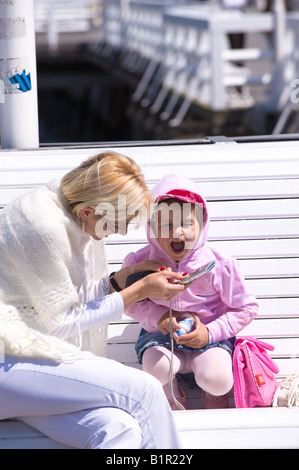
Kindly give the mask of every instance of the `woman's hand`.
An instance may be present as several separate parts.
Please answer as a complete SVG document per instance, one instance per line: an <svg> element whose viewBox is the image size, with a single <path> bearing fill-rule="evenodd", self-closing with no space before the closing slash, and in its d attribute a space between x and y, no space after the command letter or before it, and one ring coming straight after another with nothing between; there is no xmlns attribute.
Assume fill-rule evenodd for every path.
<svg viewBox="0 0 299 470"><path fill-rule="evenodd" d="M195 329L190 332L190 333L183 335L179 337L175 332L174 337L175 341L179 344L183 344L188 347L193 348L202 348L206 347L209 343L209 330L200 320L195 314L193 314L195 321Z"/></svg>
<svg viewBox="0 0 299 470"><path fill-rule="evenodd" d="M173 281L181 281L185 277L183 274L171 271L170 268L166 268L165 270L154 273L147 276L138 282L142 283L143 294L144 298L149 298L147 297L163 300L169 300L175 295L185 290L186 286L180 283L176 283Z"/></svg>
<svg viewBox="0 0 299 470"><path fill-rule="evenodd" d="M165 270L150 274L142 279L137 281L128 287L120 291L120 294L123 298L125 308L135 303L150 297L152 298L169 301L174 296L183 291L187 288L187 286L175 281L181 281L185 277L182 273L173 272L167 268Z"/></svg>

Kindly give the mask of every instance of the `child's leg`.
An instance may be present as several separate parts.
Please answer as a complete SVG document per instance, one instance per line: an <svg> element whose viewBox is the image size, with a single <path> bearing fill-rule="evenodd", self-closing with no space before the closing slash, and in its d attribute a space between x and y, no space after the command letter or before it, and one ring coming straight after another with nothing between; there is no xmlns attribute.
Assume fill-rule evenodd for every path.
<svg viewBox="0 0 299 470"><path fill-rule="evenodd" d="M198 385L205 391L215 396L221 396L227 394L231 389L233 385L232 361L230 353L221 347L208 348L204 353L190 353L189 358L190 367L194 373L195 379Z"/></svg>
<svg viewBox="0 0 299 470"><path fill-rule="evenodd" d="M169 350L161 346L154 346L145 350L143 354L143 370L149 373L158 379L162 384L166 396L172 409L178 409L178 407L175 403L169 385L169 377L171 354ZM184 369L185 363L184 353L176 351L173 357L173 384L172 382L174 397L186 408L186 402L184 393L179 386L175 377L176 374Z"/></svg>
<svg viewBox="0 0 299 470"><path fill-rule="evenodd" d="M170 357L170 352L167 348L160 346L154 346L145 350L143 354L142 360L143 370L149 373L155 377L160 381L163 386L169 383ZM173 356L173 374L174 376L180 371L181 367L182 358L180 354L176 352Z"/></svg>

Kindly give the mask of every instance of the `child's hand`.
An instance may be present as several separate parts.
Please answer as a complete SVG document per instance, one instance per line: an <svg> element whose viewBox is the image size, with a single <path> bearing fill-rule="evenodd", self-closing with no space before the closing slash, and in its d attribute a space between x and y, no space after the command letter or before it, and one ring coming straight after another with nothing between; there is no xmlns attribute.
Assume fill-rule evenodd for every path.
<svg viewBox="0 0 299 470"><path fill-rule="evenodd" d="M189 333L184 335L179 336L174 332L174 337L175 341L179 344L183 344L188 347L193 348L203 348L209 344L209 332L208 328L204 325L196 315L194 315L195 323L195 329Z"/></svg>
<svg viewBox="0 0 299 470"><path fill-rule="evenodd" d="M170 325L169 316L170 312L168 310L161 318L158 323L158 327L162 333L166 335L170 333ZM172 311L172 327L173 331L176 331L179 327L178 322L177 324L176 318L180 316L182 312Z"/></svg>

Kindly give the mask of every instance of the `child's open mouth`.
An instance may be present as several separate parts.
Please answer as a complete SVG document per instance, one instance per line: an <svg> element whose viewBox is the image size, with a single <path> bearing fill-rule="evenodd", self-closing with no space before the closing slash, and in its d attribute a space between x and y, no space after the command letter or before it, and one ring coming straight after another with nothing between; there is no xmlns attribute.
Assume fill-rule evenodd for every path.
<svg viewBox="0 0 299 470"><path fill-rule="evenodd" d="M183 241L174 241L170 244L173 251L178 254L183 252L185 248L185 242Z"/></svg>

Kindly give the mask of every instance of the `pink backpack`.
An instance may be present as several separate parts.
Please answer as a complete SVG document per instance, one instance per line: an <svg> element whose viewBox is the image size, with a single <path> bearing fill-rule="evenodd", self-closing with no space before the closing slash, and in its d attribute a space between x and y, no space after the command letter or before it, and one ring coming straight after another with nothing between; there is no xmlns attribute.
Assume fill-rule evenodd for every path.
<svg viewBox="0 0 299 470"><path fill-rule="evenodd" d="M278 382L275 378L274 374L279 372L279 369L270 357L266 350L274 351L274 347L269 344L251 337L244 336L237 339L235 343L235 348L233 356L234 392L235 406L238 408L245 408L271 406L275 392L278 386Z"/></svg>

